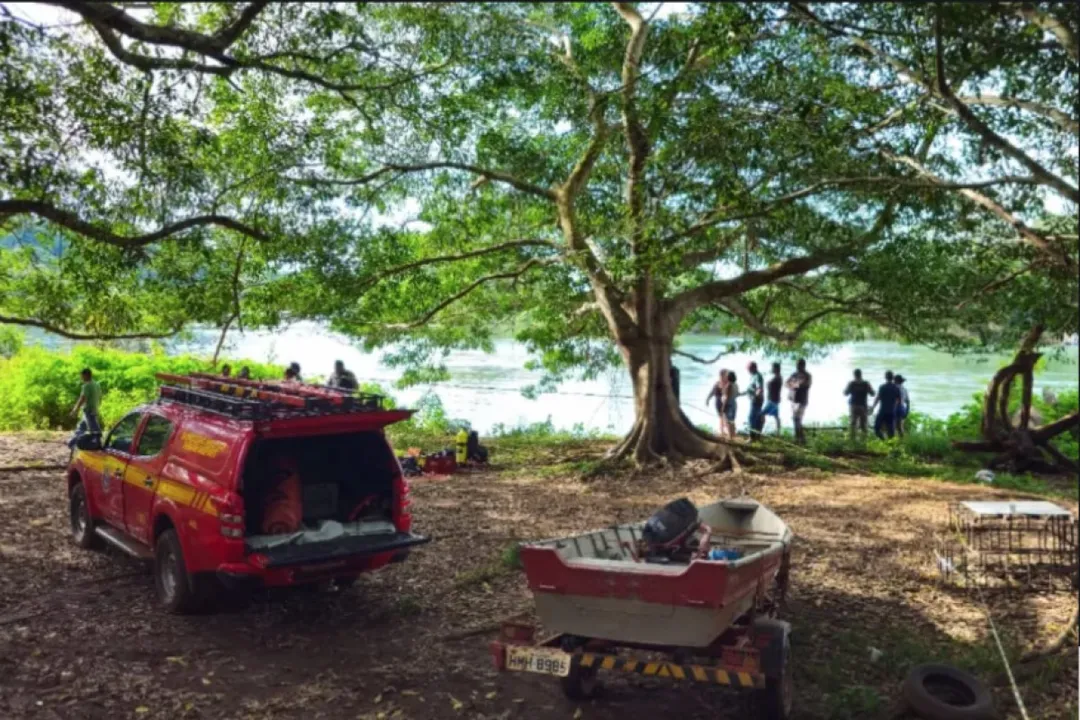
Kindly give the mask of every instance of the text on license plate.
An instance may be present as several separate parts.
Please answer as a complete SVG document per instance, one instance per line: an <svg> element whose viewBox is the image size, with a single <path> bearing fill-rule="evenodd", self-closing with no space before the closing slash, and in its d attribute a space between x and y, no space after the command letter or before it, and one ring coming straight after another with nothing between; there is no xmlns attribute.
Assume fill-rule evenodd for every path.
<svg viewBox="0 0 1080 720"><path fill-rule="evenodd" d="M509 647L507 657L507 669L517 671L524 671L554 675L564 677L568 675L570 670L571 655L562 651L551 648L533 648Z"/></svg>

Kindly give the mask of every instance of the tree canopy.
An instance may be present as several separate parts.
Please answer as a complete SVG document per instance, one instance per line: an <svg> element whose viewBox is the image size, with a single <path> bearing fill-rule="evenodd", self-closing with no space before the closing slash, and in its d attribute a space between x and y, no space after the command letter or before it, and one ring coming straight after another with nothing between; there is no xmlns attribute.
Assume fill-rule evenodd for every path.
<svg viewBox="0 0 1080 720"><path fill-rule="evenodd" d="M623 361L634 376L640 418L666 412L650 389L665 372L678 333L706 326L743 339L742 345L791 351L875 331L952 349L1009 345L1036 321L1053 334L1077 330L1077 26L1067 4L688 4L676 13L660 4L524 4L150 3L55 2L66 22L46 27L5 5L0 17L0 72L7 104L0 125L0 229L9 234L0 271L0 320L79 334L170 333L189 323L272 326L287 318L318 318L372 346L395 344L394 359L424 378L448 347L488 347L494 332L512 330L554 382L569 372L591 374Z"/></svg>

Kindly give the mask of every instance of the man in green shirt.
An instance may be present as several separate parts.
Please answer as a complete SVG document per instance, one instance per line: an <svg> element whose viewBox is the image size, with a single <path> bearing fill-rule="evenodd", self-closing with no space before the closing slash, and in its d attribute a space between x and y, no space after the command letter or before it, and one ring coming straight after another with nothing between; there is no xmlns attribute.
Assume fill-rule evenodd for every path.
<svg viewBox="0 0 1080 720"><path fill-rule="evenodd" d="M77 416L81 407L83 414L83 419L79 422L74 435L68 444L73 450L76 442L81 435L89 433L94 434L101 434L100 407L102 394L101 387L92 379L92 372L88 367L81 371L82 386L80 395L76 404L71 412L72 416Z"/></svg>

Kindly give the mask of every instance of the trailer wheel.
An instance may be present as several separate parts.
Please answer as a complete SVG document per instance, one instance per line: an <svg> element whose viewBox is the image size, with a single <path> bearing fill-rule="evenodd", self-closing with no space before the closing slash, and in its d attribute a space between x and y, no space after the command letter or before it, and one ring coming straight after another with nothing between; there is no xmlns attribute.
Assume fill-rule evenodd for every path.
<svg viewBox="0 0 1080 720"><path fill-rule="evenodd" d="M595 694L599 684L597 668L582 667L575 662L571 664L570 674L561 678L561 685L565 696L572 700L584 700L592 698Z"/></svg>
<svg viewBox="0 0 1080 720"><path fill-rule="evenodd" d="M759 717L763 720L788 720L792 715L794 696L794 688L791 664L791 650L789 637L786 633L784 637L782 659L779 677L766 677L766 688L756 691L756 697Z"/></svg>

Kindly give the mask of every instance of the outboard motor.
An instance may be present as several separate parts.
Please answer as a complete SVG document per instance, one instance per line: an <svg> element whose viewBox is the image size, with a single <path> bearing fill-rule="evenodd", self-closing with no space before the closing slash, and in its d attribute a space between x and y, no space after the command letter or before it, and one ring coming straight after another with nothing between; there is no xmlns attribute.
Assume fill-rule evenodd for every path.
<svg viewBox="0 0 1080 720"><path fill-rule="evenodd" d="M681 498L666 505L651 516L646 522L642 532L642 539L645 559L661 559L672 560L676 554L683 550L691 550L687 546L699 526L699 517L697 507L687 498Z"/></svg>

